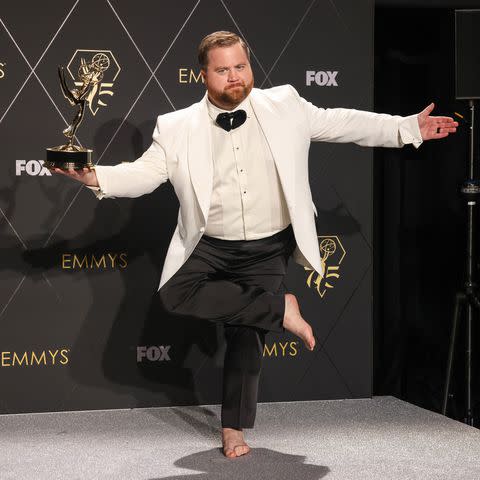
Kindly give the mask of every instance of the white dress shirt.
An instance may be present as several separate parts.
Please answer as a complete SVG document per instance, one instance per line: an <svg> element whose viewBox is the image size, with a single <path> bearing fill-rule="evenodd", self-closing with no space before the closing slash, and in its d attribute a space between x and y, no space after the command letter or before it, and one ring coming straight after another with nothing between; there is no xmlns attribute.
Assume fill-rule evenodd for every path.
<svg viewBox="0 0 480 480"><path fill-rule="evenodd" d="M240 126L227 132L215 123L217 115L226 111L218 108L207 99L207 106L211 123L211 130L213 161L213 185L210 208L205 231L205 235L227 240L252 240L270 236L287 227L291 222L274 160L263 132L247 97L247 98L232 111L243 109L247 115L246 121Z"/></svg>

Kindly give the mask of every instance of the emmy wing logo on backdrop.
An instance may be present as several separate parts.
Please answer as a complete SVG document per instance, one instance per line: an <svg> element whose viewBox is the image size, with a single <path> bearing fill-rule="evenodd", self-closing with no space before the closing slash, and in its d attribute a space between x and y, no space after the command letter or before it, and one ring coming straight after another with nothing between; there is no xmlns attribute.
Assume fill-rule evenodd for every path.
<svg viewBox="0 0 480 480"><path fill-rule="evenodd" d="M77 49L71 58L67 66L67 70L75 84L78 88L82 87L82 82L77 81L77 74L87 62L90 62L98 67L102 71L103 75L102 81L95 85L90 91L87 98L90 111L94 117L100 108L109 105L104 101L105 97L110 97L114 95L112 88L121 70L120 66L113 54L110 50L95 50Z"/></svg>
<svg viewBox="0 0 480 480"><path fill-rule="evenodd" d="M319 240L319 245L321 260L324 272L324 276L322 276L315 271L307 267L303 267L309 273L306 280L307 287L315 289L320 297L323 298L328 290L333 288L340 277L340 267L346 255L346 252L338 236L318 236Z"/></svg>

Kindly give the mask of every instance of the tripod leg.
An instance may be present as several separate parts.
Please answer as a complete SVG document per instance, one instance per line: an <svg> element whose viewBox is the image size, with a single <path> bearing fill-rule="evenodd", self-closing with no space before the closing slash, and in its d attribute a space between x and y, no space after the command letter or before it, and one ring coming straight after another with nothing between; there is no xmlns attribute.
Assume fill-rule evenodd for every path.
<svg viewBox="0 0 480 480"><path fill-rule="evenodd" d="M472 382L472 333L473 311L473 306L469 303L467 307L466 347L465 356L465 363L466 385L466 412L465 423L469 425L473 426L472 399L471 380Z"/></svg>
<svg viewBox="0 0 480 480"><path fill-rule="evenodd" d="M472 355L473 351L472 340L472 332L474 317L474 311L477 316L480 305L480 301L475 292L475 286L471 286L473 287L468 296L467 324L466 333L466 347L465 358L466 380L466 412L465 423L471 426L474 426L474 422L472 404L472 390L471 386L472 376Z"/></svg>
<svg viewBox="0 0 480 480"><path fill-rule="evenodd" d="M457 326L460 313L461 305L465 300L465 294L461 293L457 293L455 301L455 304L450 342L447 369L445 383L443 403L442 410L442 414L446 416L447 405L450 386L451 372L453 361L455 345Z"/></svg>

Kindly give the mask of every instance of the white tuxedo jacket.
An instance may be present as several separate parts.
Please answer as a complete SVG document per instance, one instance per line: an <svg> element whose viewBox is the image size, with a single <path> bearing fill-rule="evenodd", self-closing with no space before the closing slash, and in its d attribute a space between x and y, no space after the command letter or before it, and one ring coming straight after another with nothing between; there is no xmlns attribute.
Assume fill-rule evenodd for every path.
<svg viewBox="0 0 480 480"><path fill-rule="evenodd" d="M365 146L400 147L407 143L413 143L417 148L422 141L418 125L417 115L406 117L387 115L342 108L326 109L316 107L302 98L290 84L265 90L253 89L250 94L251 103L272 153L286 200L297 244L293 257L297 263L311 267L323 276L314 216L316 212L308 180L308 154L311 141L342 142L352 142ZM96 171L100 189L96 194L97 198L136 197L149 193L168 180L173 186L180 205L177 224L168 249L158 289L169 280L189 257L203 234L208 216L213 174L211 138L211 120L207 114L206 94L201 101L181 110L158 116L151 145L140 158L133 162L109 166L97 166Z"/></svg>

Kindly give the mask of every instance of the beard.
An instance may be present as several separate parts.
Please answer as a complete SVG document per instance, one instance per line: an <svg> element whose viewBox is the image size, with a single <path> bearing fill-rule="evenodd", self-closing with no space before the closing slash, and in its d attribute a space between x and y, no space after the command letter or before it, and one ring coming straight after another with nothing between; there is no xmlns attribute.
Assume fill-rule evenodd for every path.
<svg viewBox="0 0 480 480"><path fill-rule="evenodd" d="M234 108L239 104L248 96L251 91L253 87L253 79L249 84L240 83L234 86L228 86L221 92L216 91L214 92L209 92L212 99L220 104Z"/></svg>

